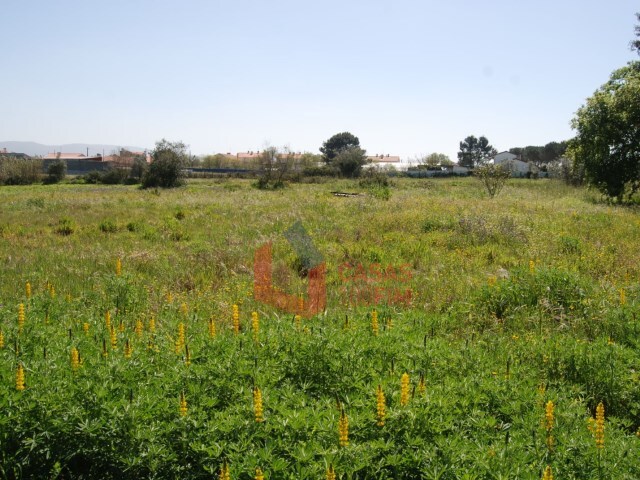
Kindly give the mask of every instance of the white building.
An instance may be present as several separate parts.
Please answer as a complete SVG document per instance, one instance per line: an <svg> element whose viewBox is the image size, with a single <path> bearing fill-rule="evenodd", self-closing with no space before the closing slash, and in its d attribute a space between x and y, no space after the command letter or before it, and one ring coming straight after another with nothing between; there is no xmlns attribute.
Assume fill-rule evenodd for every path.
<svg viewBox="0 0 640 480"><path fill-rule="evenodd" d="M510 170L513 177L525 177L532 173L537 172L537 167L530 163L519 160L518 155L505 151L497 154L493 159L494 165L501 165Z"/></svg>

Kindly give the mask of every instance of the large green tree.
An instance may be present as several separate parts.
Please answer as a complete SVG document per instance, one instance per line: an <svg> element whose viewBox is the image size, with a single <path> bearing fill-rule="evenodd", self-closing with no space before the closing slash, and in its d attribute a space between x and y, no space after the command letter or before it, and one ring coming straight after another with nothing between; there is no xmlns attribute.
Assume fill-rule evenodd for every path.
<svg viewBox="0 0 640 480"><path fill-rule="evenodd" d="M588 182L596 187L604 194L621 202L630 199L640 187L640 62L631 62L626 66L613 72L609 81L600 87L577 112L571 124L577 136L571 141L568 152L577 168L582 168Z"/></svg>
<svg viewBox="0 0 640 480"><path fill-rule="evenodd" d="M183 183L184 173L184 168L188 163L190 158L187 152L187 146L182 142L171 142L164 139L157 142L152 154L152 161L143 176L142 183L143 188L157 187L168 188L177 187Z"/></svg>
<svg viewBox="0 0 640 480"><path fill-rule="evenodd" d="M360 143L358 138L349 132L342 132L334 135L323 143L320 150L323 155L323 159L327 164L331 164L340 152L353 148L360 148Z"/></svg>
<svg viewBox="0 0 640 480"><path fill-rule="evenodd" d="M477 138L472 135L465 138L460 144L460 150L458 153L458 161L459 165L471 168L481 165L487 162L489 159L497 154L496 149L491 146L487 138L483 136Z"/></svg>

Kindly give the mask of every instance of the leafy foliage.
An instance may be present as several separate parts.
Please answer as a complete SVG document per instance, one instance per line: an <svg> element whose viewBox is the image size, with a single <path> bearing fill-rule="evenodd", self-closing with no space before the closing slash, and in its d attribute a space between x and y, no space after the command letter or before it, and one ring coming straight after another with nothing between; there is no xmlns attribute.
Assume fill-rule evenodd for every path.
<svg viewBox="0 0 640 480"><path fill-rule="evenodd" d="M360 148L360 143L358 138L349 132L343 132L334 135L326 141L325 141L320 149L323 155L323 160L330 165L342 151L356 148Z"/></svg>
<svg viewBox="0 0 640 480"><path fill-rule="evenodd" d="M631 62L626 66L613 72L609 81L597 90L577 112L572 122L572 126L576 131L576 137L570 142L569 153L576 165L584 171L587 181L608 197L616 199L620 202L630 199L640 187L640 62Z"/></svg>
<svg viewBox="0 0 640 480"><path fill-rule="evenodd" d="M472 135L465 138L464 141L460 142L460 150L458 153L458 161L459 165L471 168L482 165L489 159L497 154L496 149L491 146L487 138L483 136L477 138Z"/></svg>
<svg viewBox="0 0 640 480"><path fill-rule="evenodd" d="M474 173L484 186L490 198L493 198L500 193L506 182L511 176L511 172L506 168L501 165L487 164L479 167L474 170Z"/></svg>
<svg viewBox="0 0 640 480"><path fill-rule="evenodd" d="M170 142L164 139L157 142L152 154L152 162L148 167L142 178L142 188L149 188L156 187L167 188L172 188L177 187L183 184L184 174L183 170L186 165L188 159L187 148L185 144L181 142Z"/></svg>
<svg viewBox="0 0 640 480"><path fill-rule="evenodd" d="M35 183L40 180L42 169L42 162L37 159L25 159L0 156L0 185L26 185Z"/></svg>

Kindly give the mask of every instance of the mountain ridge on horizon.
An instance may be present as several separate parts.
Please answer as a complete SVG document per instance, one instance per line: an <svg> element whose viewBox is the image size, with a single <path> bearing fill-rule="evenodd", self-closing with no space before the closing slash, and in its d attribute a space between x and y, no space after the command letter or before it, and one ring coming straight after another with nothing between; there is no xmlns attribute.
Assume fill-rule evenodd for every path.
<svg viewBox="0 0 640 480"><path fill-rule="evenodd" d="M87 149L90 156L99 155L108 155L115 151L119 151L120 148L136 151L150 150L142 147L122 145L101 144L73 143L54 145L48 145L30 141L0 141L0 149L6 148L8 152L23 153L32 156L43 156L49 153L59 152L68 153L80 153L87 154Z"/></svg>

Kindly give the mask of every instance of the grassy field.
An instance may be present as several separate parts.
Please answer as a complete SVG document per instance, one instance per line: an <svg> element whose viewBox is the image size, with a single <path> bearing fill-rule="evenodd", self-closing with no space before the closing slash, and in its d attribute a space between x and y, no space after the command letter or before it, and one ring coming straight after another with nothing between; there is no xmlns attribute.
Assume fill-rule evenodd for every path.
<svg viewBox="0 0 640 480"><path fill-rule="evenodd" d="M291 185L282 191L256 191L248 180L193 181L183 188L156 192L121 186L67 185L0 188L0 246L0 476L8 478L220 478L227 467L233 479L258 479L257 467L267 479L336 478L540 479L548 465L556 479L640 479L640 321L640 217L637 210L606 205L591 193L548 180L511 180L499 197L489 200L476 179L396 180L389 201L366 195L348 198L332 196L332 190L368 193L350 180ZM273 242L275 283L284 291L304 295L307 281L300 272L300 261L282 234L300 220L323 256L327 267L327 311L303 320L253 300L253 253L266 242ZM382 292L396 288L411 289L411 304L365 304L366 295L355 294L346 272L369 271ZM380 280L380 272L403 272L403 278ZM234 330L233 305L239 306L239 331ZM600 402L604 408L604 421L595 414Z"/></svg>

